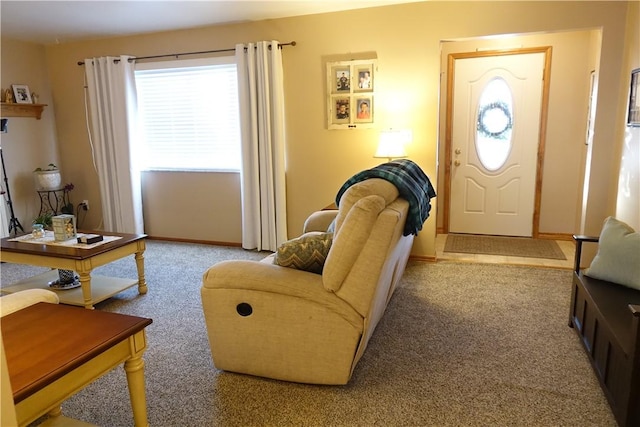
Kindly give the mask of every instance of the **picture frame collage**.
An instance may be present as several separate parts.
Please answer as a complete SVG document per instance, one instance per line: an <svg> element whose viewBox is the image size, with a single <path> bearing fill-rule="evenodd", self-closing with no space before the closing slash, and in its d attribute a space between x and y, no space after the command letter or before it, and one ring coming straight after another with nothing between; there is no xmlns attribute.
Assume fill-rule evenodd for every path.
<svg viewBox="0 0 640 427"><path fill-rule="evenodd" d="M375 60L352 60L352 61L327 62L327 113L329 129L343 129L366 128L373 126L375 117L374 100L375 81L377 72Z"/></svg>

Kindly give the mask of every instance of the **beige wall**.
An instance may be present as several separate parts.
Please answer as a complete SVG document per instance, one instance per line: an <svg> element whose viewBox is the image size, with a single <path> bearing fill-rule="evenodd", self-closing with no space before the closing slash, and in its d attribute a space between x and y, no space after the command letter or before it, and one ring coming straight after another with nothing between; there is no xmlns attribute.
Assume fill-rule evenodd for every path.
<svg viewBox="0 0 640 427"><path fill-rule="evenodd" d="M287 47L283 50L287 128L287 183L289 236L299 235L304 220L309 213L330 203L341 184L354 173L379 163L373 158L378 132L374 130L326 130L324 62L373 52L378 60L376 111L378 127L410 128L413 132L413 143L407 148L410 158L417 162L434 181L437 175L438 107L441 41L501 34L516 34L603 29L602 62L596 131L589 200L587 204L587 228L600 227L603 217L613 212L616 196L610 189L617 188L618 160L611 149L622 118L622 103L620 86L627 4L618 2L422 2L395 6L137 36L46 46L46 58L52 90L60 153L64 161L64 172L76 185L77 200L90 199L92 209L87 220L93 226L100 225L97 176L90 166L90 150L84 124L83 69L75 63L87 57L125 54L146 55L228 48L239 42L273 39L299 42L297 47ZM198 239L204 227L211 227L206 236L215 241L225 241L222 224L232 223L230 218L239 216L236 204L194 198L192 205L181 213L181 228L171 227L171 233L180 230L183 238ZM413 255L431 257L435 254L436 215L434 210L414 244ZM163 217L170 211L159 209L146 210L147 220L155 230L156 222L172 221L176 216ZM177 192L192 192L192 182L179 183L174 175L164 197ZM222 194L228 190L228 176L207 183L210 194ZM584 112L559 111L567 120L584 122ZM572 220L564 221L552 231L572 233ZM204 224L193 213L203 210L210 211L212 221Z"/></svg>
<svg viewBox="0 0 640 427"><path fill-rule="evenodd" d="M615 216L633 226L636 230L640 230L640 127L626 127L620 127L623 134L618 139L625 141L621 147L620 162L619 185L617 195ZM627 19L627 27L626 42L629 47L625 53L620 92L628 97L631 70L640 68L640 2L631 2L629 6L629 11ZM622 114L626 117L628 103L620 104L624 109Z"/></svg>
<svg viewBox="0 0 640 427"><path fill-rule="evenodd" d="M38 93L40 103L47 104L40 120L32 118L9 118L7 133L1 135L2 147L10 191L16 216L26 231L30 231L32 222L38 214L40 206L33 179L32 171L38 167L43 167L51 163L63 167L62 161L59 157L56 139L55 117L46 63L44 46L1 39L1 86L3 90L11 87L12 84L26 84L32 93ZM69 175L63 173L62 177L65 183L70 180ZM2 181L2 188L6 184ZM9 218L9 209L6 214Z"/></svg>
<svg viewBox="0 0 640 427"><path fill-rule="evenodd" d="M145 232L152 236L161 236L165 238L182 239L222 243L237 243L242 241L242 234L240 182L240 173L164 172L148 171L142 173L143 214L145 221Z"/></svg>

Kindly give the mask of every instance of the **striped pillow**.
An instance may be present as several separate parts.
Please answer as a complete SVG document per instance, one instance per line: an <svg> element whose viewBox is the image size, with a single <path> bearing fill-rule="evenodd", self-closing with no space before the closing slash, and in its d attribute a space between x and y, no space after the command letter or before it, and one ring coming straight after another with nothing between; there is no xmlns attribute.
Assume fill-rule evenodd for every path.
<svg viewBox="0 0 640 427"><path fill-rule="evenodd" d="M312 272L318 274L322 274L323 267L331 246L333 238L333 233L313 232L309 232L295 239L290 240L280 245L275 254L274 263L281 266Z"/></svg>

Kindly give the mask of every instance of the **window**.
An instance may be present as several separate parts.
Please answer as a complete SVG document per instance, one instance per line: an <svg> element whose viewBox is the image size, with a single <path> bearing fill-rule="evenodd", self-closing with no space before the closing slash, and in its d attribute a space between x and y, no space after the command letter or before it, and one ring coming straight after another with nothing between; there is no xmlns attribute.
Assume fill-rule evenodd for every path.
<svg viewBox="0 0 640 427"><path fill-rule="evenodd" d="M499 76L490 81L482 91L477 107L476 138L476 149L480 161L485 168L490 171L496 171L506 163L512 147L513 111L512 93L506 81Z"/></svg>
<svg viewBox="0 0 640 427"><path fill-rule="evenodd" d="M141 125L141 144L139 148L141 168L145 170L230 171L239 171L241 166L240 128L237 80L237 70L234 57L227 57L137 64L135 74L138 102L138 112Z"/></svg>

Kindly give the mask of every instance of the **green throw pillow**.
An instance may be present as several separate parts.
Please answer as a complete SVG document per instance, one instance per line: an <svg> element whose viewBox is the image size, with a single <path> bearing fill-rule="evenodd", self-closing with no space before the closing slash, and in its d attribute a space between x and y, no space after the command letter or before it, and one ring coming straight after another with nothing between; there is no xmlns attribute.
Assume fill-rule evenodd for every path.
<svg viewBox="0 0 640 427"><path fill-rule="evenodd" d="M321 274L332 243L333 233L309 232L295 239L290 240L280 245L275 254L274 260L274 264L282 266L311 272Z"/></svg>
<svg viewBox="0 0 640 427"><path fill-rule="evenodd" d="M599 239L598 251L589 268L585 271L586 275L594 278L608 281L640 290L640 233L636 231L627 224L612 217L608 217L605 221Z"/></svg>

